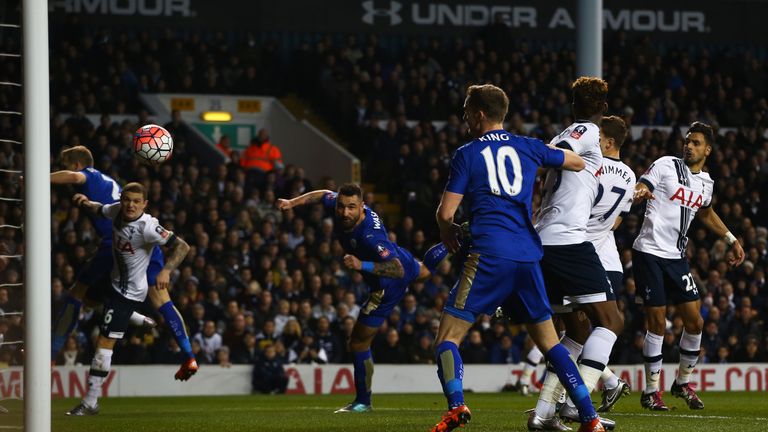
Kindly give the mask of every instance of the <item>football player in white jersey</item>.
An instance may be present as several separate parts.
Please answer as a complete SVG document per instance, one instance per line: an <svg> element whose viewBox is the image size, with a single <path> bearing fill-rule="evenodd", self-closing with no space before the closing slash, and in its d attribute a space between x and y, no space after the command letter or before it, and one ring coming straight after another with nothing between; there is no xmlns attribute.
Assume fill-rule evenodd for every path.
<svg viewBox="0 0 768 432"><path fill-rule="evenodd" d="M572 150L585 160L586 168L578 173L552 169L546 175L541 206L536 215L535 227L541 237L544 253L541 265L550 302L565 324L566 334L561 341L576 359L581 352L580 371L589 392L594 389L607 363L613 346L623 327L623 319L612 296L613 290L593 244L587 239L587 227L599 187L598 178L603 162L600 145L599 124L607 107L607 84L603 79L592 77L580 77L572 85L573 97L572 108L576 121L551 141L551 145ZM532 430L565 430L555 417L555 406L560 389L555 374L548 374L533 413L529 416L528 427ZM582 324L574 307L584 312L593 325L591 332ZM602 418L605 429L613 429L616 423Z"/></svg>
<svg viewBox="0 0 768 432"><path fill-rule="evenodd" d="M615 240L614 233L621 223L623 216L631 209L633 198L632 193L636 180L634 172L620 160L620 149L627 135L627 126L622 118L615 116L603 117L600 127L600 144L603 157L603 164L599 181L598 192L587 227L587 239L592 242L614 290L620 289L623 285L623 270ZM628 383L620 379L606 366L601 377L604 388L598 412L607 412L623 396L629 394L630 390ZM617 293L613 292L611 297L614 301Z"/></svg>
<svg viewBox="0 0 768 432"><path fill-rule="evenodd" d="M712 128L704 123L694 122L686 133L683 159L666 155L655 161L641 177L635 188L635 201L648 200L644 220L639 234L633 245L633 266L639 299L643 301L647 331L643 351L646 375L646 387L641 398L642 406L651 410L669 410L661 398L659 382L662 365L662 346L666 322L666 306L672 304L685 325L680 342L680 360L678 374L670 389L673 395L684 399L690 409L703 409L704 405L689 383L699 356L703 324L700 308L700 297L686 258L687 231L695 215L711 231L725 239L730 246L729 265L738 266L744 261L744 252L740 244L711 207L714 182L707 173L702 170L715 142Z"/></svg>
<svg viewBox="0 0 768 432"><path fill-rule="evenodd" d="M161 226L156 218L144 213L147 203L146 189L139 183L129 183L123 189L118 203L106 204L90 201L83 194L78 194L73 197L75 204L91 212L112 220L113 250L114 265L112 270L111 279L113 290L110 297L104 302L104 312L95 354L90 368L87 393L81 403L66 413L74 416L93 415L99 413L98 398L101 392L102 383L109 374L113 349L116 341L122 338L128 326L131 314L146 298L149 289L146 275L152 251L156 245L167 245L172 249L163 268L156 277L156 285L158 289L169 289L170 275L184 259L189 250L188 244L173 233L166 230Z"/></svg>

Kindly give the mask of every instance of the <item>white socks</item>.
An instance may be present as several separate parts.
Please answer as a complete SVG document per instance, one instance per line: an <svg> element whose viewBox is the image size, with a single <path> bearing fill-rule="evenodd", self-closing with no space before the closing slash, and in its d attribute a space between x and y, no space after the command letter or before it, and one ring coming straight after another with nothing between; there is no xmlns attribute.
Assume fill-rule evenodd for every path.
<svg viewBox="0 0 768 432"><path fill-rule="evenodd" d="M699 357L701 340L702 334L690 334L683 330L679 346L680 348L680 360L678 374L676 381L679 384L686 384L690 382L690 377L697 363Z"/></svg>
<svg viewBox="0 0 768 432"><path fill-rule="evenodd" d="M143 326L145 318L147 318L145 316L139 313L134 311L130 317L129 322L131 326L138 327Z"/></svg>
<svg viewBox="0 0 768 432"><path fill-rule="evenodd" d="M645 361L645 369L646 387L644 391L645 394L653 393L659 391L659 383L662 364L662 352L663 336L652 333L649 330L646 334L643 349L643 354Z"/></svg>
<svg viewBox="0 0 768 432"><path fill-rule="evenodd" d="M548 371L545 378L537 403L535 411L538 416L544 418L552 418L555 413L555 404L561 397L564 392L563 388L556 373L552 371ZM584 347L566 336L563 336L560 342L569 352L574 361L578 359Z"/></svg>
<svg viewBox="0 0 768 432"><path fill-rule="evenodd" d="M526 357L523 371L518 382L522 385L530 385L532 375L538 365L543 357L543 353L534 345L532 349L529 352Z"/></svg>
<svg viewBox="0 0 768 432"><path fill-rule="evenodd" d="M608 366L606 366L603 371L601 378L604 388L610 390L614 389L618 386L619 382L618 383L618 378Z"/></svg>
<svg viewBox="0 0 768 432"><path fill-rule="evenodd" d="M585 384L589 392L593 390L601 376L605 367L608 362L613 346L617 339L617 335L607 328L601 327L595 327L584 345L579 369Z"/></svg>
<svg viewBox="0 0 768 432"><path fill-rule="evenodd" d="M112 350L102 348L98 348L92 362L88 380L88 389L82 403L91 408L95 407L99 396L100 396L103 382L109 373L111 365Z"/></svg>

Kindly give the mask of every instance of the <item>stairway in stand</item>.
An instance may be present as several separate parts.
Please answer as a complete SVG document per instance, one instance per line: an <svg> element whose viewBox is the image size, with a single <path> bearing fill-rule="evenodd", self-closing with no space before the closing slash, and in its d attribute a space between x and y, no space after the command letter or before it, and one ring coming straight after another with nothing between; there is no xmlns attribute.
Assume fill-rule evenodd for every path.
<svg viewBox="0 0 768 432"><path fill-rule="evenodd" d="M372 192L374 197L373 199L374 203L373 207L379 210L379 214L384 220L386 226L391 230L401 223L401 218L400 220L402 208L400 204L393 197L386 193L377 192L374 184L370 183L362 183L361 186L363 189L364 193ZM365 203L370 206L372 203Z"/></svg>

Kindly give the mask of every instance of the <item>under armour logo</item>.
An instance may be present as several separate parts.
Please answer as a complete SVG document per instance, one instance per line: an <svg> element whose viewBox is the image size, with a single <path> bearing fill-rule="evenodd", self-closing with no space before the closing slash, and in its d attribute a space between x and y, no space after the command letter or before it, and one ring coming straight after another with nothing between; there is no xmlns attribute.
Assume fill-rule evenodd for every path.
<svg viewBox="0 0 768 432"><path fill-rule="evenodd" d="M379 16L382 17L389 17L390 23L393 26L401 23L402 19L398 13L402 8L401 2L391 1L389 9L376 8L373 0L362 1L362 6L365 12L362 18L362 21L370 25L374 24L375 17Z"/></svg>

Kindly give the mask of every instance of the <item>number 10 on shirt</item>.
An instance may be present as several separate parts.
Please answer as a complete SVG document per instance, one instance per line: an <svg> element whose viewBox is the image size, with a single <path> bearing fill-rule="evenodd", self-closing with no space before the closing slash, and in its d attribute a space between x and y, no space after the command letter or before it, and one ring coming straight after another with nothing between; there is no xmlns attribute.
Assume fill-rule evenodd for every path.
<svg viewBox="0 0 768 432"><path fill-rule="evenodd" d="M502 188L506 194L512 197L517 195L521 192L523 183L521 163L518 155L515 149L510 146L501 146L498 150L494 161L493 152L490 146L486 146L481 152L485 162L487 170L489 185L491 192L495 195L501 195ZM506 165L506 158L510 160L513 170L513 178L511 184L509 180ZM501 183L501 190L498 184Z"/></svg>

